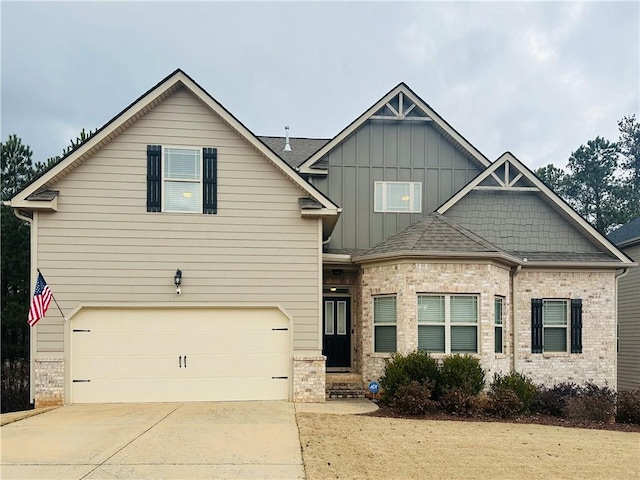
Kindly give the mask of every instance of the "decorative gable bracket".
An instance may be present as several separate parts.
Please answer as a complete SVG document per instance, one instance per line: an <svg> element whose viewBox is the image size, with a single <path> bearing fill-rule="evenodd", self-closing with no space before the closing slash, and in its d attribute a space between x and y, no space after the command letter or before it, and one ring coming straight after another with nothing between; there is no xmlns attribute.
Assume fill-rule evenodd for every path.
<svg viewBox="0 0 640 480"><path fill-rule="evenodd" d="M476 190L508 190L523 191L539 191L540 189L527 180L517 166L512 164L509 160L505 160L499 167L491 171L487 177L472 189Z"/></svg>
<svg viewBox="0 0 640 480"><path fill-rule="evenodd" d="M402 92L400 92L369 118L373 119L394 120L410 120L425 121L429 122L433 120L409 98Z"/></svg>

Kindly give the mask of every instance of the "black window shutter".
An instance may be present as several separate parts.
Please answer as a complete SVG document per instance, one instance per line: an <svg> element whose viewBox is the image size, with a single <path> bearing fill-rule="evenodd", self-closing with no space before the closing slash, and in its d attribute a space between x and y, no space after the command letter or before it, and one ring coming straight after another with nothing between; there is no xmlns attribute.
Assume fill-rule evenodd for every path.
<svg viewBox="0 0 640 480"><path fill-rule="evenodd" d="M162 147L159 145L147 145L147 212L161 212L161 186L162 182L161 175L161 151Z"/></svg>
<svg viewBox="0 0 640 480"><path fill-rule="evenodd" d="M571 299L571 353L582 353L582 299Z"/></svg>
<svg viewBox="0 0 640 480"><path fill-rule="evenodd" d="M542 299L531 299L531 324L532 346L532 353L543 353L543 333L542 310Z"/></svg>
<svg viewBox="0 0 640 480"><path fill-rule="evenodd" d="M203 213L208 214L217 214L217 148L203 148Z"/></svg>

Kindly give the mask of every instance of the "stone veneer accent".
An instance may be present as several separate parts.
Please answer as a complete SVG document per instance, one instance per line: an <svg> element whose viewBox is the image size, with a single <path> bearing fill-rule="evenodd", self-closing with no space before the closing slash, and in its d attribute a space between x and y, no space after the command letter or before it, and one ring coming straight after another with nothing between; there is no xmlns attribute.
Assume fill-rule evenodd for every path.
<svg viewBox="0 0 640 480"><path fill-rule="evenodd" d="M537 383L542 383L550 386L560 382L574 382L580 384L590 381L602 386L606 384L612 388L616 389L616 330L615 307L615 272L579 271L570 272L536 271L527 271L523 269L515 278L516 292L517 344L518 357L516 369L529 376ZM582 335L583 353L578 354L565 353L531 354L531 298L582 299L583 311L583 322Z"/></svg>
<svg viewBox="0 0 640 480"><path fill-rule="evenodd" d="M64 360L61 358L35 358L35 408L39 408L62 405L64 400Z"/></svg>
<svg viewBox="0 0 640 480"><path fill-rule="evenodd" d="M378 380L384 371L385 359L390 358L391 354L373 352L373 297L377 295L397 294L397 352L405 354L417 350L417 295L422 293L445 294L479 294L479 356L488 380L497 372L509 373L511 364L510 353L512 349L510 275L510 269L493 263L418 263L414 261L403 261L372 266L364 266L362 272L361 306L363 367L362 371L365 384L372 380ZM503 297L504 354L495 354L494 349L494 299L496 295ZM433 354L437 359L446 355Z"/></svg>
<svg viewBox="0 0 640 480"><path fill-rule="evenodd" d="M294 356L293 363L293 402L324 402L326 399L326 380L325 373L326 357L321 355L313 357Z"/></svg>

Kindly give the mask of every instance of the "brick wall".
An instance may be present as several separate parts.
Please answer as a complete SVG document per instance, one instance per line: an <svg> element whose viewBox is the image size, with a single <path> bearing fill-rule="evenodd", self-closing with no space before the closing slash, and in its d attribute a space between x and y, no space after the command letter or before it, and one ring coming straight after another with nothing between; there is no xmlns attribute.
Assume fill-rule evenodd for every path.
<svg viewBox="0 0 640 480"><path fill-rule="evenodd" d="M616 331L615 308L615 272L565 272L531 271L522 270L515 278L516 290L517 348L518 353L517 370L531 377L535 382L549 385L565 381L581 384L590 381L600 385L608 384L612 388L616 388ZM579 354L563 353L531 354L531 302L532 298L582 299L583 317L582 339L583 353Z"/></svg>
<svg viewBox="0 0 640 480"><path fill-rule="evenodd" d="M510 272L508 268L488 263L424 263L402 262L362 268L361 302L362 334L362 372L365 383L379 378L383 373L385 362L392 355L373 352L373 295L397 294L397 352L406 353L416 350L418 345L417 332L417 295L421 293L464 294L478 294L480 303L479 310L479 324L480 334L478 348L478 355L489 380L495 372L507 373L510 369L510 352L512 348L512 333L510 325ZM497 294L504 297L504 354L494 354L494 299Z"/></svg>
<svg viewBox="0 0 640 480"><path fill-rule="evenodd" d="M35 408L39 408L62 405L64 401L64 361L60 358L35 358Z"/></svg>

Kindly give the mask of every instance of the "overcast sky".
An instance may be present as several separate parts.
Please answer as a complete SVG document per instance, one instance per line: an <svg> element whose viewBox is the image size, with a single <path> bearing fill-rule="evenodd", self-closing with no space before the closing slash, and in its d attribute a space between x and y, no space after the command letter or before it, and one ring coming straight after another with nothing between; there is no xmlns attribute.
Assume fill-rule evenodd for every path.
<svg viewBox="0 0 640 480"><path fill-rule="evenodd" d="M425 2L408 3L318 2L273 3L163 2L46 3L1 1L1 140L14 132L32 147L36 162L58 154L82 130L100 127L177 67L184 70L257 135L284 135L284 125L291 125L291 136L331 138L402 80L491 161L508 149L533 169L546 164L565 165L570 153L599 134L613 141L618 138L617 121L629 114L640 116L640 2L549 3Z"/></svg>

